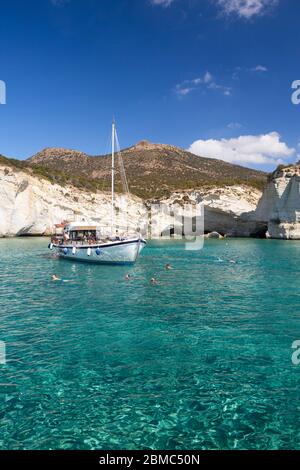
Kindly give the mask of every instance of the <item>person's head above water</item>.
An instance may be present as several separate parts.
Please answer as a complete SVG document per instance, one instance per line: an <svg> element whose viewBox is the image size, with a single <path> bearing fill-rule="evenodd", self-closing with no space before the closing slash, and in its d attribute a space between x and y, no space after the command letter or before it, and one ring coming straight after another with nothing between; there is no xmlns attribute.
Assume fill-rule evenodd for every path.
<svg viewBox="0 0 300 470"><path fill-rule="evenodd" d="M53 274L51 277L52 280L55 281L60 279L58 278L60 277L56 276L56 274Z"/></svg>

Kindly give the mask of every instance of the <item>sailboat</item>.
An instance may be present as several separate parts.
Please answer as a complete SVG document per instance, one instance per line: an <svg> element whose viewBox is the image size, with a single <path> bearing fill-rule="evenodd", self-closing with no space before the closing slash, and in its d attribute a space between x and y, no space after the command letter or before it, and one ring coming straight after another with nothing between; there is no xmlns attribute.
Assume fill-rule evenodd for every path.
<svg viewBox="0 0 300 470"><path fill-rule="evenodd" d="M96 225L85 221L68 223L64 225L62 235L52 237L51 241L48 247L52 252L52 250L62 258L74 261L91 262L101 264L132 264L136 262L140 254L146 243L139 232L135 233L121 233L115 223L115 144L117 139L115 122L113 122L112 127L111 178L111 227ZM124 178L127 187L127 182L124 167L122 162L121 166Z"/></svg>

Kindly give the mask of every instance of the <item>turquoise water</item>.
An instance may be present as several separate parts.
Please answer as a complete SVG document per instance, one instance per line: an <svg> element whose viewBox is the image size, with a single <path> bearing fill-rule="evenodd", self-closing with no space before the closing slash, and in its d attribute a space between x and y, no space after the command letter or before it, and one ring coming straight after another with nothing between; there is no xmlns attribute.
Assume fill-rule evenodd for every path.
<svg viewBox="0 0 300 470"><path fill-rule="evenodd" d="M0 449L300 449L300 367L291 363L291 343L300 337L300 297L298 276L300 261L300 243L262 240L209 240L200 252L185 251L178 243L158 243L148 246L137 264L133 268L87 265L48 258L47 239L0 240L0 340L5 341L7 349L7 365L0 365ZM54 273L73 282L67 283L50 282L50 276ZM149 280L154 275L160 280L158 285L150 285ZM167 261L175 267L171 272L162 268ZM133 281L125 281L124 276L128 272L134 275Z"/></svg>

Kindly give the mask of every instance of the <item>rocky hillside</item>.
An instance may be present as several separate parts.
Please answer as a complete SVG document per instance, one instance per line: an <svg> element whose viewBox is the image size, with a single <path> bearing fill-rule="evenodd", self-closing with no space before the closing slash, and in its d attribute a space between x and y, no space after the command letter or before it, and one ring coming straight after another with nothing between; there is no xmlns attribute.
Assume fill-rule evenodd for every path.
<svg viewBox="0 0 300 470"><path fill-rule="evenodd" d="M267 181L267 175L262 172L231 164L220 160L200 157L174 146L159 144L154 144L147 141L142 141L127 149L121 150L130 190L134 194L144 199L167 197L176 190L200 189L236 185L245 185L261 189ZM47 148L27 160L24 164L36 174L38 173L61 185L71 184L79 188L95 191L108 190L110 186L110 169L111 165L110 156L89 156L84 153L73 150L60 148ZM121 181L117 171L116 184L117 190L121 191Z"/></svg>

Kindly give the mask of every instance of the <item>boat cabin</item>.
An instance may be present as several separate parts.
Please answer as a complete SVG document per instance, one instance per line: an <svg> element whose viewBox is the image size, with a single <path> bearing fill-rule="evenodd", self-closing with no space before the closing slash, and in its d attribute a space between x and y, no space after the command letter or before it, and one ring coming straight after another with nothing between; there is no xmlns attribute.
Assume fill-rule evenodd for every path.
<svg viewBox="0 0 300 470"><path fill-rule="evenodd" d="M80 241L84 242L89 241L95 241L101 239L101 232L100 227L89 225L80 224L76 225L71 224L65 227L63 235L65 239L72 241Z"/></svg>

